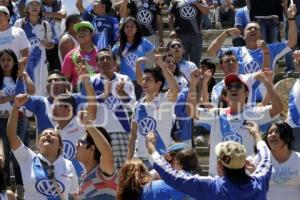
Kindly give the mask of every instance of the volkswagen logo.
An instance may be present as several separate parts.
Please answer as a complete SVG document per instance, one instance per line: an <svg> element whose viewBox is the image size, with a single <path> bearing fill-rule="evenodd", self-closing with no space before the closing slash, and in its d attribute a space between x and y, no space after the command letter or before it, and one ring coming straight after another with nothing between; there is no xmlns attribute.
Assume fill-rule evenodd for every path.
<svg viewBox="0 0 300 200"><path fill-rule="evenodd" d="M76 151L75 145L71 142L68 140L63 140L63 157L69 160L72 160L74 158Z"/></svg>
<svg viewBox="0 0 300 200"><path fill-rule="evenodd" d="M233 141L237 142L241 144L243 144L243 140L241 136L242 135L240 135L237 133L226 133L222 138L222 142L227 141Z"/></svg>
<svg viewBox="0 0 300 200"><path fill-rule="evenodd" d="M6 96L10 96L15 94L15 88L11 87L7 87L6 89L5 87L5 94Z"/></svg>
<svg viewBox="0 0 300 200"><path fill-rule="evenodd" d="M261 65L254 60L251 60L250 62L244 65L244 70L246 74L251 73L253 73L261 70Z"/></svg>
<svg viewBox="0 0 300 200"><path fill-rule="evenodd" d="M187 5L185 6L183 6L180 10L179 12L181 17L185 19L190 19L195 17L197 13L196 9L194 7Z"/></svg>
<svg viewBox="0 0 300 200"><path fill-rule="evenodd" d="M128 53L125 57L126 64L131 67L134 67L135 66L135 62L137 58L137 55L133 53Z"/></svg>
<svg viewBox="0 0 300 200"><path fill-rule="evenodd" d="M138 127L139 133L145 136L150 132L152 132L156 130L156 122L154 118L148 116L148 117L143 118L140 122L139 120Z"/></svg>
<svg viewBox="0 0 300 200"><path fill-rule="evenodd" d="M56 190L52 180L50 180L47 178L43 178L41 179L40 179L36 182L35 187L38 192L47 197L53 198L58 196L58 194ZM61 181L55 180L62 194L64 192L65 188L65 187Z"/></svg>
<svg viewBox="0 0 300 200"><path fill-rule="evenodd" d="M153 19L153 14L148 10L144 9L140 9L137 13L137 19L141 24L146 25L151 24L151 23Z"/></svg>
<svg viewBox="0 0 300 200"><path fill-rule="evenodd" d="M105 105L107 109L111 109L112 110L116 108L120 105L120 101L119 99L114 97L115 96L109 96L104 102Z"/></svg>

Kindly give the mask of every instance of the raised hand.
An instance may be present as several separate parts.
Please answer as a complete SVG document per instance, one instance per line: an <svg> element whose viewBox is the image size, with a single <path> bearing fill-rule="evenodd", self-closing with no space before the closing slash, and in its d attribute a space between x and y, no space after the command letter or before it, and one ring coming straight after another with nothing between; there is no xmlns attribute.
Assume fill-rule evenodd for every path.
<svg viewBox="0 0 300 200"><path fill-rule="evenodd" d="M16 96L15 99L14 103L16 107L20 107L24 105L28 100L28 95L26 94L20 94Z"/></svg>
<svg viewBox="0 0 300 200"><path fill-rule="evenodd" d="M121 96L127 96L127 94L124 89L125 85L125 82L123 78L120 80L122 81L117 84L115 90L116 88L117 93Z"/></svg>
<svg viewBox="0 0 300 200"><path fill-rule="evenodd" d="M211 70L206 70L203 75L203 81L204 83L208 83L210 80L212 76L212 74Z"/></svg>
<svg viewBox="0 0 300 200"><path fill-rule="evenodd" d="M202 71L201 69L196 69L192 71L191 74L190 86L192 86L196 87L200 80L201 79Z"/></svg>
<svg viewBox="0 0 300 200"><path fill-rule="evenodd" d="M258 41L257 39L257 44L258 48L261 48L264 54L265 53L269 53L269 50L265 41L260 39Z"/></svg>

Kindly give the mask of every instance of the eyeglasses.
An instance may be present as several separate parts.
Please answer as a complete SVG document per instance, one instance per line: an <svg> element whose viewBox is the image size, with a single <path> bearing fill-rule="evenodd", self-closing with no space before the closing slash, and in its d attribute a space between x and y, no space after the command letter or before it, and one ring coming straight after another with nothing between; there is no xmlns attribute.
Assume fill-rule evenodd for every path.
<svg viewBox="0 0 300 200"><path fill-rule="evenodd" d="M83 146L84 145L88 146L91 144L85 140L81 139L79 139L78 142L78 146Z"/></svg>
<svg viewBox="0 0 300 200"><path fill-rule="evenodd" d="M170 48L174 49L175 48L182 48L182 45L178 43L174 43L176 44L172 44L171 43Z"/></svg>
<svg viewBox="0 0 300 200"><path fill-rule="evenodd" d="M228 84L226 87L227 90L239 90L245 87L240 83L230 83L232 84Z"/></svg>

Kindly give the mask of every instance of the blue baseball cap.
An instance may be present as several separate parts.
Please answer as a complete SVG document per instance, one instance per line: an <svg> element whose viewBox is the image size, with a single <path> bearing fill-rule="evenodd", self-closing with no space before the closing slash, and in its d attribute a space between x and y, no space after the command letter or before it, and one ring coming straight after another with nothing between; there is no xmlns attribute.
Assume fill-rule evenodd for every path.
<svg viewBox="0 0 300 200"><path fill-rule="evenodd" d="M185 149L189 147L190 146L185 143L175 143L171 145L167 148L167 149L166 153L175 152Z"/></svg>

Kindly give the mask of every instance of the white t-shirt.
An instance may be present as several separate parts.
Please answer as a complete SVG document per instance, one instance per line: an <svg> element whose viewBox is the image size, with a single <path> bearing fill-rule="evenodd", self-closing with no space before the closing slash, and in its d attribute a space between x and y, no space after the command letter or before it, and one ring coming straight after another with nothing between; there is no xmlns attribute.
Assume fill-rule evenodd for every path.
<svg viewBox="0 0 300 200"><path fill-rule="evenodd" d="M11 27L5 31L0 31L0 49L8 48L14 51L18 59L19 58L21 57L20 51L24 49L29 48L30 45L25 33L21 28L13 27Z"/></svg>
<svg viewBox="0 0 300 200"><path fill-rule="evenodd" d="M157 136L157 141L156 145L157 149L161 148L159 140L162 141L163 145L165 148L172 144L173 142L171 135L172 122L174 118L174 107L173 109L175 103L168 100L165 93L161 93L155 98L154 98L152 102L145 102L143 98L135 104L134 109L134 116L133 120L138 124L137 129L137 138L135 148L136 146L135 153L135 157L146 158L148 157L148 152L145 143L145 136L150 132L154 132L159 138Z"/></svg>
<svg viewBox="0 0 300 200"><path fill-rule="evenodd" d="M128 111L128 107L131 111L136 100L134 91L134 87L131 81L128 76L118 73L114 73L114 78L110 81L112 81L112 85L111 94L109 97L104 100L98 99L96 121L95 119L96 126L101 126L105 128L109 132L130 132L130 117ZM98 74L91 78L95 92L97 96L101 95L104 91L104 86L108 80L104 75ZM117 84L121 82L122 78L125 81L124 90L128 95L128 98L124 101L118 94L116 90Z"/></svg>
<svg viewBox="0 0 300 200"><path fill-rule="evenodd" d="M278 163L278 162L273 156L271 157L272 161L272 174L271 179L269 183L269 190L267 195L267 199L274 200L295 200L300 198L300 153L298 152L292 151L292 154L291 154L289 159L284 163Z"/></svg>
<svg viewBox="0 0 300 200"><path fill-rule="evenodd" d="M7 96L14 95L15 93L15 87L16 85L12 78L13 77L4 77L3 81L3 85L0 91L0 96ZM3 117L5 118L8 117L10 112L11 112L12 108L12 103L8 101L8 102L0 104L0 118Z"/></svg>
<svg viewBox="0 0 300 200"><path fill-rule="evenodd" d="M252 121L257 123L260 125L266 124L272 120L269 111L271 107L268 106L264 107L246 107L243 112L236 115L230 114L229 108L224 108L216 109L218 108L210 109L198 108L198 115L201 118L195 121L196 124L205 124L211 126L210 133L210 140L209 163L209 175L213 176L217 175L216 166L217 161L215 153L215 147L219 142L231 140L238 142L242 144L246 147L247 153L249 155L253 154L255 144L253 139L248 130L243 124L246 121Z"/></svg>
<svg viewBox="0 0 300 200"><path fill-rule="evenodd" d="M25 199L36 200L46 200L50 197L59 197L56 191L52 181L46 176L41 163L40 159L50 164L48 160L40 154L37 154L22 144L19 148L14 151L13 152L20 166L25 192ZM60 155L53 163L54 167L54 172L57 183L65 199L68 199L70 193L75 194L78 189L78 179L74 168L72 164L69 160L65 159Z"/></svg>
<svg viewBox="0 0 300 200"><path fill-rule="evenodd" d="M197 67L194 63L190 61L183 60L179 63L180 69L180 70L188 81L190 80L190 75L193 70L197 69Z"/></svg>

